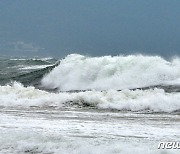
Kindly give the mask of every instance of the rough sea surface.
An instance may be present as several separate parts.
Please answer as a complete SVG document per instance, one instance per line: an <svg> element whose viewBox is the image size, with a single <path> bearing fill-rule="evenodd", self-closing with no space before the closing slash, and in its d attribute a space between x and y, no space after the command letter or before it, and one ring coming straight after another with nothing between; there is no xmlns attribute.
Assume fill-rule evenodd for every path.
<svg viewBox="0 0 180 154"><path fill-rule="evenodd" d="M119 56L89 57L76 54L72 54L63 59L59 60L52 58L36 58L0 57L0 153L26 153L33 154L37 153L48 154L107 154L111 153L118 154L137 153L142 154L146 153L151 154L157 153L161 154L176 153L180 153L180 149L158 149L159 142L180 142L180 59L177 57L171 60L166 60L157 56L147 56L139 55Z"/></svg>

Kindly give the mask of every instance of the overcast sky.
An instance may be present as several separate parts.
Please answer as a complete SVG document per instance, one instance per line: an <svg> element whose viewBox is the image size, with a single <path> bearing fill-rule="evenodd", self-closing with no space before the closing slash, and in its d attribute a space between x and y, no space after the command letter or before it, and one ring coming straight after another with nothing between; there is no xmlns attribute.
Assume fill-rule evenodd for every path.
<svg viewBox="0 0 180 154"><path fill-rule="evenodd" d="M180 0L0 0L0 55L31 55L54 56L63 57L71 53L77 53L94 56L107 55L132 54L137 53L162 55L166 57L174 55L180 55Z"/></svg>

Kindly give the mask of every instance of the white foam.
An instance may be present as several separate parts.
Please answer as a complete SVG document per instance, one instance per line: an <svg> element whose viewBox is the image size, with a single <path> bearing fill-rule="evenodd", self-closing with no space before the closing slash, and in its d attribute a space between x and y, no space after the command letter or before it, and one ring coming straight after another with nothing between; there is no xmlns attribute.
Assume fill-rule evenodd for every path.
<svg viewBox="0 0 180 154"><path fill-rule="evenodd" d="M29 70L38 69L42 69L53 65L33 65L31 66L24 66L21 68L18 69L21 70Z"/></svg>
<svg viewBox="0 0 180 154"><path fill-rule="evenodd" d="M180 78L175 80L165 82L164 85L169 85L180 86Z"/></svg>
<svg viewBox="0 0 180 154"><path fill-rule="evenodd" d="M135 119L136 123L128 120L128 117L125 121L123 120L117 120L118 118L114 119L111 121L107 121L103 119L101 121L82 119L74 120L70 118L66 119L61 119L57 117L52 116L51 118L44 117L45 113L41 115L37 114L33 115L33 110L30 115L24 117L20 113L16 112L16 114L12 116L7 114L1 114L2 119L0 125L0 153L12 153L16 154L23 153L38 153L69 154L117 154L121 153L123 154L132 153L141 154L145 153L148 154L152 154L157 153L162 154L164 151L157 149L159 140L166 138L173 140L175 139L178 140L178 133L179 127L175 125L168 127L167 124L159 125L159 120L155 123L141 123L141 120L136 120ZM168 152L178 153L178 150L168 150ZM162 131L162 126L160 125L164 126Z"/></svg>
<svg viewBox="0 0 180 154"><path fill-rule="evenodd" d="M46 61L54 59L51 57L47 57L43 58L13 58L9 60L16 61L24 61L31 60L36 61L37 60L42 61Z"/></svg>
<svg viewBox="0 0 180 154"><path fill-rule="evenodd" d="M180 59L177 58L171 61L167 61L161 57L155 56L132 55L128 56L117 56L113 57L109 56L97 57L88 57L76 54L72 54L67 56L66 58L61 61L60 65L55 68L48 74L42 79L42 85L47 88L58 88L62 91L73 90L97 89L100 90L115 89L134 88L162 84L168 81L176 80L176 79L180 78Z"/></svg>
<svg viewBox="0 0 180 154"><path fill-rule="evenodd" d="M74 105L83 106L89 105L99 109L112 109L123 110L138 111L149 110L155 112L172 112L180 109L180 102L179 104L180 97L180 93L165 93L163 89L138 90L132 91L127 89L127 90L118 91L114 90L102 91L104 92L96 91L90 91L75 93L51 93L36 89L33 87L25 87L18 83L14 83L11 87L10 85L4 86L0 86L0 106L8 107L9 106L18 106L27 107L34 106L43 107L52 106L56 107L61 108L70 104Z"/></svg>

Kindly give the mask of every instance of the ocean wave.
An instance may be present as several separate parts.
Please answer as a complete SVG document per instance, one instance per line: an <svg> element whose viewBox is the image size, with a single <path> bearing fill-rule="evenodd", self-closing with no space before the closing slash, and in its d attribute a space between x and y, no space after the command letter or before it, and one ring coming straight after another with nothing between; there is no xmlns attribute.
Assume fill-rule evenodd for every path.
<svg viewBox="0 0 180 154"><path fill-rule="evenodd" d="M145 87L155 85L159 85L167 83L174 80L173 85L176 80L180 79L180 59L176 58L170 61L168 61L160 57L156 56L131 55L127 56L118 56L88 57L81 55L75 54L71 54L61 61L60 65L56 67L49 73L45 75L41 82L43 86L49 89L52 88L52 89L57 88L61 91L76 90L85 90L90 89L103 90L114 89L118 90L128 88L134 88Z"/></svg>
<svg viewBox="0 0 180 154"><path fill-rule="evenodd" d="M180 102L179 104L180 97L180 93L167 93L161 89L137 90L132 91L127 89L120 91L113 90L103 91L102 92L98 91L88 91L76 93L66 93L68 92L60 93L50 93L42 90L36 89L33 87L25 87L19 83L15 83L12 85L0 86L0 106L5 107L15 107L19 106L24 107L30 107L34 106L39 107L52 107L61 108L69 106L84 107L92 107L98 109L107 109L111 110L113 109L123 111L141 111L164 112L172 112L180 110Z"/></svg>
<svg viewBox="0 0 180 154"><path fill-rule="evenodd" d="M53 65L34 65L30 66L24 66L18 69L21 70L31 70L42 69Z"/></svg>
<svg viewBox="0 0 180 154"><path fill-rule="evenodd" d="M41 65L45 64L49 65L47 64L53 64L51 63L57 61L55 59L51 57L46 57L48 58L12 58L8 60L12 61L9 63L14 62L16 63L14 64L18 63L16 64L20 63L29 64L27 65L32 64L36 64L40 65L43 64Z"/></svg>
<svg viewBox="0 0 180 154"><path fill-rule="evenodd" d="M45 58L12 58L9 60L16 61L25 61L30 60L35 61L39 60L40 61L45 61L55 59L51 57L47 57Z"/></svg>
<svg viewBox="0 0 180 154"><path fill-rule="evenodd" d="M7 60L3 65L5 64L2 71L0 73L3 74L4 72L4 75L0 76L0 85L4 85L13 81L15 81L20 82L25 85L40 85L40 82L43 76L48 73L55 67L59 64L59 61L52 61L47 63L39 61L25 61L21 62L21 61L11 63L11 62Z"/></svg>

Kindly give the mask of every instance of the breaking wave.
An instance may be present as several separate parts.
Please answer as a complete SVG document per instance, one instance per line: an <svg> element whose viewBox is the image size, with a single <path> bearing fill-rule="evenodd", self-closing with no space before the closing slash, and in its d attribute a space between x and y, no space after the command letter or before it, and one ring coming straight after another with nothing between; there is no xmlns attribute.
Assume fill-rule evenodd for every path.
<svg viewBox="0 0 180 154"><path fill-rule="evenodd" d="M141 111L164 112L172 112L180 110L180 102L179 104L180 97L180 93L167 93L161 89L137 90L130 90L126 89L121 91L111 90L105 91L99 92L101 91L88 91L76 93L66 93L68 92L60 93L50 93L42 90L36 89L33 87L25 87L19 83L15 83L12 85L0 86L0 107L18 107L16 106L24 107L33 107L31 106L40 107L50 107L61 108L69 106L84 107L91 107L99 109L110 109L130 111Z"/></svg>
<svg viewBox="0 0 180 154"><path fill-rule="evenodd" d="M75 54L71 54L61 61L60 65L56 67L49 73L45 75L41 82L43 86L49 89L53 89L57 88L61 91L78 90L89 90L87 89L104 90L113 89L118 90L122 89L131 88L145 87L155 85L161 85L171 83L175 84L176 80L179 85L180 77L180 59L176 58L170 61L168 61L160 57L156 56L131 55L129 56L118 56L88 57L81 55Z"/></svg>

